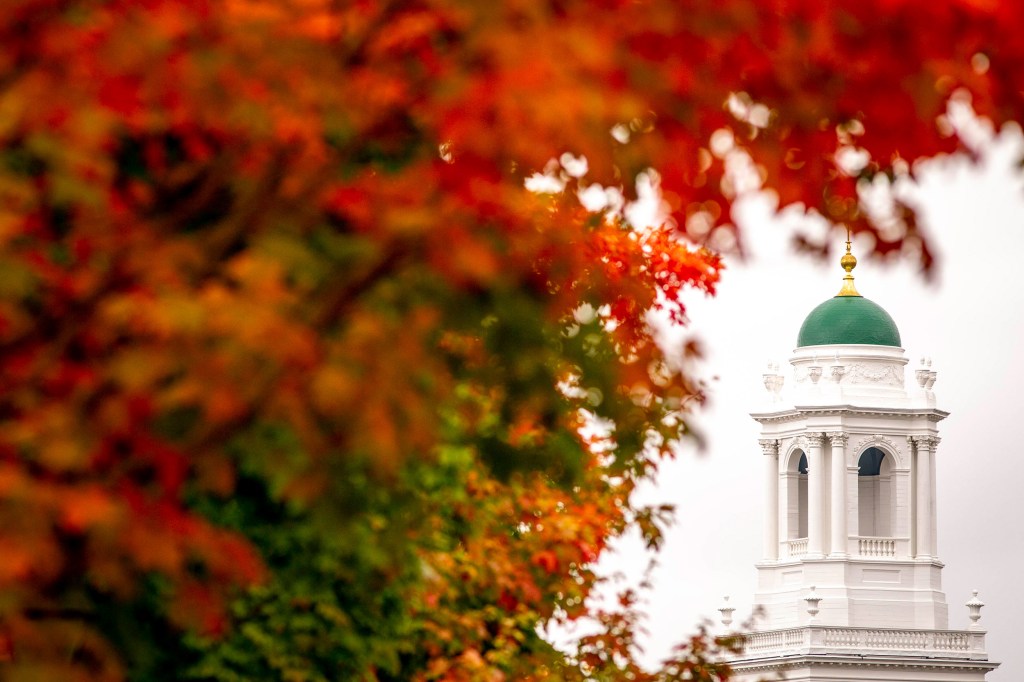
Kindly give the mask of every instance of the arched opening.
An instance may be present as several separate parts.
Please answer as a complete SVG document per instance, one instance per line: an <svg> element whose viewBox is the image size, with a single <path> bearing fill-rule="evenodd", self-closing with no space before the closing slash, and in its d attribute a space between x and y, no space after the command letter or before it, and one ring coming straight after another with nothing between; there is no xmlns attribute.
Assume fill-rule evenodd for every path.
<svg viewBox="0 0 1024 682"><path fill-rule="evenodd" d="M859 532L861 536L874 537L890 537L892 533L892 478L891 474L892 458L875 446L863 451L858 461L858 510Z"/></svg>
<svg viewBox="0 0 1024 682"><path fill-rule="evenodd" d="M790 455L786 469L787 489L787 539L792 540L808 537L808 488L807 477L808 465L806 455L800 450L795 450Z"/></svg>
<svg viewBox="0 0 1024 682"><path fill-rule="evenodd" d="M806 454L801 453L798 463L797 471L799 475L798 480L798 537L808 537L808 482L807 475L808 471Z"/></svg>

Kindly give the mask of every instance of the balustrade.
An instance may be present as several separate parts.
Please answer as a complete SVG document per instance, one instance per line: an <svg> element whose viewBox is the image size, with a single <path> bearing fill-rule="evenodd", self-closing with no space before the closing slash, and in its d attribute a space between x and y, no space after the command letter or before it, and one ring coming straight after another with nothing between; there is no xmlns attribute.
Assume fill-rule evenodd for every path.
<svg viewBox="0 0 1024 682"><path fill-rule="evenodd" d="M874 557L895 557L896 553L896 539L889 537L872 537L862 536L858 538L858 553L861 556Z"/></svg>
<svg viewBox="0 0 1024 682"><path fill-rule="evenodd" d="M954 651L968 651L970 648L970 638L969 633L963 632L937 632L935 638L935 648Z"/></svg>
<svg viewBox="0 0 1024 682"><path fill-rule="evenodd" d="M980 632L820 626L811 626L757 632L745 634L744 656L757 656L787 653L812 653L817 650L858 652L864 655L916 654L926 656L939 656L953 658L973 658L984 652L984 633Z"/></svg>
<svg viewBox="0 0 1024 682"><path fill-rule="evenodd" d="M808 540L805 536L805 538L792 539L787 541L787 555L790 557L799 557L807 554L808 546Z"/></svg>

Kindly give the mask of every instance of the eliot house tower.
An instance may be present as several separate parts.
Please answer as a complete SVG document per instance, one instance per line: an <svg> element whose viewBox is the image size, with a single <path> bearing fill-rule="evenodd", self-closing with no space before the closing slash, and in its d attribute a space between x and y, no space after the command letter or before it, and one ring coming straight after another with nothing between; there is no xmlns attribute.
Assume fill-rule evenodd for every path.
<svg viewBox="0 0 1024 682"><path fill-rule="evenodd" d="M905 382L906 359L896 324L881 307L858 294L851 273L856 264L848 242L841 264L846 272L840 293L817 307L804 319L792 359L794 385L783 393L784 378L773 365L764 376L770 403L768 410L751 415L760 425L765 496L763 560L757 564L758 588L754 601L762 608L756 630L747 634L745 650L733 663L737 680L783 679L807 682L881 680L892 682L978 682L999 665L988 661L977 593L966 603L970 623L965 630L949 630L948 606L942 588L936 529L936 464L939 441L937 424L949 414L937 408L932 388L937 376L928 363L915 370L911 382ZM731 623L732 608L727 604L721 608L724 624Z"/></svg>

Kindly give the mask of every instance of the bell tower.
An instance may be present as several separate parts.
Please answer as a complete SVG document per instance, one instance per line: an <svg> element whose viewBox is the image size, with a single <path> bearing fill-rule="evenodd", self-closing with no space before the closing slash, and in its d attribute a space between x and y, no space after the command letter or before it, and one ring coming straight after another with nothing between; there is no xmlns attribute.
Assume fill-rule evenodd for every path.
<svg viewBox="0 0 1024 682"><path fill-rule="evenodd" d="M761 610L757 630L747 634L745 653L733 664L740 681L781 673L787 678L805 680L919 680L980 681L999 664L988 662L976 593L969 604L972 623L966 630L949 630L949 610L942 588L936 521L935 471L939 444L938 423L949 415L937 407L932 389L938 374L924 361L907 383L907 360L895 322L882 307L858 294L852 273L856 262L849 240L841 264L845 271L841 291L811 311L799 330L789 385L777 366L770 366L763 377L768 396L764 408L751 415L761 426L760 444L765 492L763 558L757 563L758 587L755 599Z"/></svg>

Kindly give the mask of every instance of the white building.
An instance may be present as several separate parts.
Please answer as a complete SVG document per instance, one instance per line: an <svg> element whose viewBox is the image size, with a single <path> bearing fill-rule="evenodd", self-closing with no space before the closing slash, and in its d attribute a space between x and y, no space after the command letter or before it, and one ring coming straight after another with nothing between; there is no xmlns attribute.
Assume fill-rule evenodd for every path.
<svg viewBox="0 0 1024 682"><path fill-rule="evenodd" d="M788 386L775 366L764 376L769 404L751 417L761 424L765 495L763 560L757 564L758 589L754 600L762 612L741 656L734 662L737 678L743 682L773 677L810 682L867 680L947 682L982 681L998 664L987 660L977 592L966 605L971 624L964 630L949 630L948 606L942 588L936 524L935 474L939 422L949 414L937 408L932 388L937 374L924 364L905 382L906 359L896 324L881 307L856 293L851 272L857 262L848 249L841 262L846 272L841 293L816 307L803 322L792 359L792 381ZM724 621L731 617L731 609L723 608Z"/></svg>

